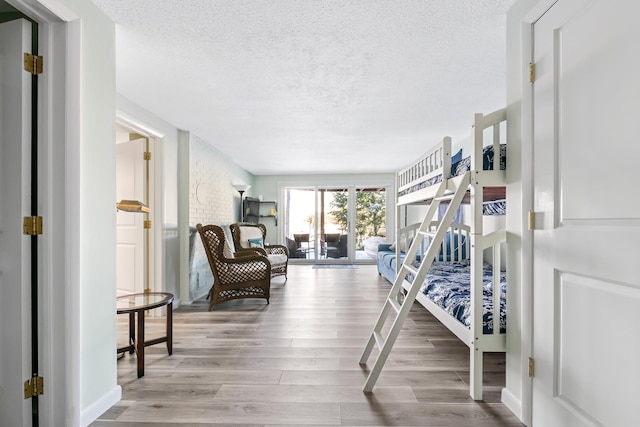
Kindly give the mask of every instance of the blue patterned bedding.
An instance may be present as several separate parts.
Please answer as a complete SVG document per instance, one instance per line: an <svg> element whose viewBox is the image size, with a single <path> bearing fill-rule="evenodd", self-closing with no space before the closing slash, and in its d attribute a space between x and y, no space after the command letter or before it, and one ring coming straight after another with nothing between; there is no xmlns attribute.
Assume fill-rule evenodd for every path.
<svg viewBox="0 0 640 427"><path fill-rule="evenodd" d="M421 292L468 328L470 327L471 310L470 305L470 261L448 263L435 261L432 265L425 281L421 287ZM493 308L493 285L492 268L490 264L484 262L483 267L483 328L484 334L492 334L494 326ZM506 333L506 272L500 271L500 307L499 311L500 333ZM412 281L413 277L411 273L407 275L407 280ZM414 263L414 267L419 268L419 263Z"/></svg>
<svg viewBox="0 0 640 427"><path fill-rule="evenodd" d="M506 199L502 199L500 200L483 202L483 215L506 215Z"/></svg>

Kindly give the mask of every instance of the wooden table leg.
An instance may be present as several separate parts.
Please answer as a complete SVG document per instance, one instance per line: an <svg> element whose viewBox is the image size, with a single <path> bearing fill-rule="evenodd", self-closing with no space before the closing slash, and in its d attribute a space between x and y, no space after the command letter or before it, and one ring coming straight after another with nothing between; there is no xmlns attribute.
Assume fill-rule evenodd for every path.
<svg viewBox="0 0 640 427"><path fill-rule="evenodd" d="M132 354L135 352L135 314L136 313L133 312L129 313L129 344L130 348L129 349L129 353Z"/></svg>
<svg viewBox="0 0 640 427"><path fill-rule="evenodd" d="M170 355L172 355L172 303L167 304L167 308L166 317L167 315L166 326L167 348L169 356Z"/></svg>
<svg viewBox="0 0 640 427"><path fill-rule="evenodd" d="M138 336L136 345L137 359L137 374L138 378L144 376L144 358L145 346L144 323L145 311L141 309L138 313Z"/></svg>

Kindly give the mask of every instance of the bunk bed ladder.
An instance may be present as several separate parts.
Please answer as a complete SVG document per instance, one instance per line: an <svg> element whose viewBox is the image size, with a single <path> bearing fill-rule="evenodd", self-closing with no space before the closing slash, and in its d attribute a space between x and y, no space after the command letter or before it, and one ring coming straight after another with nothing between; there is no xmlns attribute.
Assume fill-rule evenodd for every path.
<svg viewBox="0 0 640 427"><path fill-rule="evenodd" d="M371 392L408 315L419 290L435 258L439 253L448 228L470 184L470 172L456 178L443 181L430 205L416 236L430 237L428 249L420 258L420 266L416 269L410 261L416 259L417 252L421 245L421 238L415 238L408 251L387 298L359 362L362 366L366 363L375 344L380 352L362 389L366 394ZM428 232L432 221L436 217L440 203L449 200L449 205L435 232ZM413 273L414 278L404 298L401 297L402 285L407 273ZM391 308L396 314L389 332L385 339L382 330L388 318Z"/></svg>

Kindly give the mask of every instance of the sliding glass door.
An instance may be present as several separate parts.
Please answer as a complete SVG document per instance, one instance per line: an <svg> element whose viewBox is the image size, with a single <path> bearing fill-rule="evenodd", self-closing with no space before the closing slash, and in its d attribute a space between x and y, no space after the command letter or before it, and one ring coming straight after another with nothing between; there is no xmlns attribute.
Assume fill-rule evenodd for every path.
<svg viewBox="0 0 640 427"><path fill-rule="evenodd" d="M285 220L284 229L286 243L289 249L291 259L317 263L364 263L375 262L378 243L385 241L386 225L386 192L384 187L373 188L352 186L348 187L284 187Z"/></svg>

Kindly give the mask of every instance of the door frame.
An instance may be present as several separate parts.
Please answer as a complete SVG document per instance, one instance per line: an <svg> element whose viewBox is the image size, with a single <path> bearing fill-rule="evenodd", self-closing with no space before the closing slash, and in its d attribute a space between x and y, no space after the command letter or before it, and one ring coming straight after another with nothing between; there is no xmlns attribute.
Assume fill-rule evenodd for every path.
<svg viewBox="0 0 640 427"><path fill-rule="evenodd" d="M46 72L40 76L38 97L39 157L39 212L45 219L45 233L41 236L39 252L40 264L39 303L41 307L39 345L40 373L45 379L46 391L40 398L40 426L53 426L60 422L79 426L83 417L81 405L80 343L77 338L80 334L80 268L74 260L80 259L80 240L78 226L80 222L80 165L81 67L81 23L79 17L57 0L4 0L39 24L39 52L45 59ZM67 109L58 109L58 105L65 105Z"/></svg>
<svg viewBox="0 0 640 427"><path fill-rule="evenodd" d="M533 86L529 81L529 65L533 60L534 47L533 42L534 24L559 0L540 0L525 16L521 22L521 87L522 99L520 115L521 127L521 187L522 194L521 221L521 249L522 253L521 264L521 326L522 324L520 369L521 375L521 420L527 425L531 425L532 419L533 387L533 380L528 376L529 357L533 355L534 302L533 297L533 264L534 260L533 245L533 231L528 229L528 212L534 209L533 154L534 135L533 128L534 94Z"/></svg>
<svg viewBox="0 0 640 427"><path fill-rule="evenodd" d="M163 165L162 143L164 135L143 123L125 115L117 110L116 115L116 125L126 129L131 133L136 133L149 139L149 149L152 154L149 164L149 206L151 210L149 217L152 223L148 248L145 245L145 258L148 250L149 274L149 286L152 292L164 292L166 288L164 282L163 265L164 241L162 237L162 227L164 223L163 212L164 201L162 163Z"/></svg>

